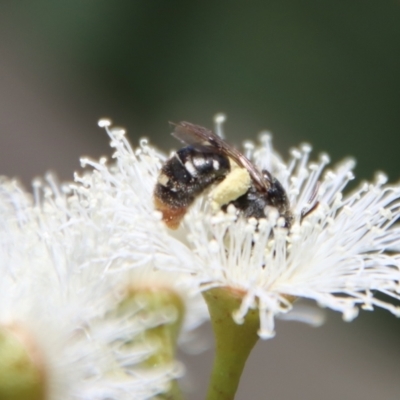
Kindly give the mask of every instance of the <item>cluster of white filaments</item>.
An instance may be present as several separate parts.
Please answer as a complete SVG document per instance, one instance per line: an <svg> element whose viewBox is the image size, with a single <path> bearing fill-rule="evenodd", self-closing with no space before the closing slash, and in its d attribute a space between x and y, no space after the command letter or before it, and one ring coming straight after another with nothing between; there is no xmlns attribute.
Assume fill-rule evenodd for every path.
<svg viewBox="0 0 400 400"><path fill-rule="evenodd" d="M182 374L181 364L175 362L152 369L142 367L147 359L157 351L153 344L135 340L148 330L162 324L173 323L178 316L171 312L171 306L161 307L154 316L148 312L143 316L143 299L133 299L130 309L122 314L118 308L131 284L153 285L158 282L181 295L190 314L185 321L185 330L191 329L204 318L204 312L190 293L183 277L178 283L166 273L156 279L152 276L154 268L148 253L154 251L143 238L140 229L145 227L149 208L132 196L136 185L125 186L129 171L134 171L135 176L141 175L141 163L121 160L118 167L106 168L102 159L93 171L76 178L76 183L59 185L51 174L43 180L35 180L33 197L25 192L17 182L4 178L0 178L0 212L2 216L0 227L0 330L18 330L33 343L38 357L38 370L43 371L43 382L47 399L99 400L112 398L125 399L149 399L168 390L171 381ZM154 174L158 167L154 164Z"/></svg>
<svg viewBox="0 0 400 400"><path fill-rule="evenodd" d="M200 196L189 210L177 232L170 231L160 220L160 215L153 210L152 197L159 170L166 157L155 150L142 139L139 150L133 151L121 131L110 128L110 121L101 121L111 138L115 153L116 164L109 169L104 163L92 163L102 183L115 188L121 198L119 207L124 207L127 218L141 220L135 226L135 232L127 232L128 236L138 236L143 241L134 246L139 259L150 260L156 268L189 273L194 286L201 290L213 287L232 287L244 293L241 307L234 315L239 324L250 308L258 308L260 312L260 336L266 338L274 336L274 317L290 312L294 298L313 298L318 304L341 312L345 320L350 320L357 316L359 306L369 310L376 306L383 307L399 317L400 309L389 302L374 296L378 292L399 301L400 229L396 224L400 214L400 185L387 186L385 175L379 174L373 183L365 183L350 194L343 195L344 188L353 177L354 160L347 160L328 170L329 157L323 154L317 162L309 162L311 148L308 144L292 151L288 162L284 162L272 147L270 134L261 134L259 145L245 144L244 154L261 169L267 169L280 181L288 194L294 221L289 231L275 208L271 207L264 220L243 219L231 204L226 212L213 210L206 195ZM222 132L220 117L217 132ZM146 248L142 255L141 246Z"/></svg>

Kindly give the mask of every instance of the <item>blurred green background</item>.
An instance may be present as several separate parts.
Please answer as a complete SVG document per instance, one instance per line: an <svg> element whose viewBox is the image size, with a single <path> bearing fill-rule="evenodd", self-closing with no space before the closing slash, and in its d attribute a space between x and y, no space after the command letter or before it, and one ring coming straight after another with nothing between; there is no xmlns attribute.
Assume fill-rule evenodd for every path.
<svg viewBox="0 0 400 400"><path fill-rule="evenodd" d="M212 128L212 116L221 110L227 114L226 132L233 143L255 137L261 129L273 131L275 145L283 155L293 146L305 141L312 143L317 153L326 150L335 162L350 154L358 160L356 173L359 178L371 178L376 170L384 170L394 182L400 178L399 146L400 142L400 1L339 0L331 1L201 1L72 0L64 1L22 0L12 2L4 0L0 2L0 173L19 177L27 184L36 175L45 173L49 168L56 170L62 179L70 179L81 155L99 156L110 153L105 135L96 125L98 118L107 116L128 129L132 143L145 136L165 150L178 145L170 138L168 121L186 120ZM277 359L265 352L267 367L259 365L249 372L248 388L241 398L263 399L268 390L278 390L268 398L301 398L314 399L355 398L372 399L385 389L382 399L394 399L398 385L400 346L395 340L400 333L400 322L385 313L365 314L351 326L339 322L309 334L310 328L299 327L299 337L291 324L278 326L284 333L275 342L263 343L263 349L275 346ZM293 366L299 358L286 352L297 340L306 340L299 345L315 357L313 370L300 381L288 376L283 364L282 374L270 379L275 364L287 359L287 365ZM203 362L195 361L193 381L207 380L207 353ZM331 352L320 358L315 353L315 342L324 343ZM360 347L358 343L371 337L381 338L381 342ZM343 365L352 365L355 375L345 372L349 382L343 383ZM311 359L303 359L296 374L304 374ZM265 380L251 381L251 377L265 369ZM336 330L342 332L348 347L341 345L341 334L328 334ZM331 374L325 386L324 370ZM359 352L354 354L349 349L359 347ZM332 367L332 359L337 361L337 370ZM337 357L339 351L344 351L343 358ZM339 321L336 315L329 320Z"/></svg>
<svg viewBox="0 0 400 400"><path fill-rule="evenodd" d="M9 2L3 0L0 5L2 49L2 64L6 63L26 91L30 89L45 107L58 109L59 121L71 119L77 124L66 129L64 135L74 136L87 135L92 141L104 141L94 124L100 116L110 116L117 123L126 127L134 141L143 134L165 149L177 144L169 138L168 121L188 120L200 124L212 126L211 117L221 110L229 116L226 128L233 141L255 136L260 129L269 129L274 132L276 144L284 155L289 147L304 141L311 142L317 151L328 151L335 161L346 155L354 155L359 162L358 175L369 178L377 168L386 170L394 180L399 174L398 151L400 123L400 3L396 1L249 1L190 2L186 1L125 1L79 0L57 1L24 0ZM20 103L13 108L17 120L24 119L27 113ZM32 119L30 129L53 130ZM12 135L12 125L1 134ZM3 90L2 104L10 100Z"/></svg>

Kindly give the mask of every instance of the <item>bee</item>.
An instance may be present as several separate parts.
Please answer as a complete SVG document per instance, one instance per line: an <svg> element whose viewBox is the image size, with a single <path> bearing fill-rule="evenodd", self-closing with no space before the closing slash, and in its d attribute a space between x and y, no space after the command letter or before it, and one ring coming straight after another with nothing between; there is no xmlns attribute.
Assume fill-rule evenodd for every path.
<svg viewBox="0 0 400 400"><path fill-rule="evenodd" d="M155 208L162 213L162 219L170 229L177 229L188 209L199 195L212 186L216 185L216 189L224 185L229 193L224 200L219 200L218 204L224 211L231 203L246 218L265 218L267 209L271 207L275 208L284 221L284 226L289 229L292 223L293 218L287 194L280 182L268 170L260 170L247 158L235 148L211 131L203 127L187 122L181 122L174 125L174 131L172 135L186 145L165 162L160 172L154 191L154 200ZM231 179L232 175L245 176L239 180Z"/></svg>

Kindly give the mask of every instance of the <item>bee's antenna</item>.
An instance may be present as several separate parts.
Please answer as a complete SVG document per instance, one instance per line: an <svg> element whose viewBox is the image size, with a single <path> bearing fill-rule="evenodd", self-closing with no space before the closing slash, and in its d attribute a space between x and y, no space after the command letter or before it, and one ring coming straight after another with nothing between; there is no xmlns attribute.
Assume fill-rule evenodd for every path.
<svg viewBox="0 0 400 400"><path fill-rule="evenodd" d="M218 113L214 116L215 132L221 139L224 139L225 137L223 130L223 125L226 120L226 115L222 113Z"/></svg>

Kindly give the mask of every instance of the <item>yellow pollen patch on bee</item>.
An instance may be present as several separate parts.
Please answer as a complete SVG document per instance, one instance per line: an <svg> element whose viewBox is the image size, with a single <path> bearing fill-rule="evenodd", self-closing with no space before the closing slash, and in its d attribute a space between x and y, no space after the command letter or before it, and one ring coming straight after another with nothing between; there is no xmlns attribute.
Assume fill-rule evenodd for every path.
<svg viewBox="0 0 400 400"><path fill-rule="evenodd" d="M214 210L218 210L224 205L230 202L235 200L246 193L251 186L252 181L247 169L238 167L233 167L230 173L226 176L224 180L214 188L210 194L211 201L211 205Z"/></svg>

